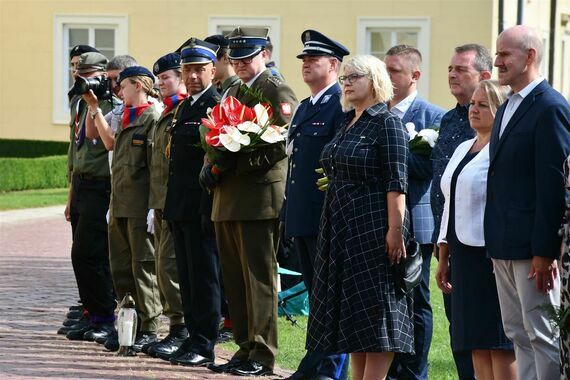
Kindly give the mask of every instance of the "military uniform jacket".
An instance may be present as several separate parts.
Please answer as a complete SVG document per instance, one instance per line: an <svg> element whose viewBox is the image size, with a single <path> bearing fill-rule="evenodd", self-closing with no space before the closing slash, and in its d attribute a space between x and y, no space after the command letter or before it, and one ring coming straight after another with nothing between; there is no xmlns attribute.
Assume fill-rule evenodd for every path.
<svg viewBox="0 0 570 380"><path fill-rule="evenodd" d="M283 201L287 168L287 162L284 143L276 143L249 153L234 153L228 152L228 161L234 165L221 173L219 183L214 190L212 214L212 220L216 222L226 221L259 220L278 218ZM261 91L265 99L269 101L273 111L274 124L282 126L290 122L291 114L297 104L297 100L291 88L280 80L272 75L270 70L265 70L252 85L251 90ZM260 101L249 93L240 93L239 86L234 86L228 90L228 96L234 96L244 104L251 107Z"/></svg>
<svg viewBox="0 0 570 380"><path fill-rule="evenodd" d="M207 194L201 188L199 184L199 174L203 165L205 152L200 146L200 138L199 127L201 123L201 119L206 117L208 108L214 107L221 98L213 85L208 90L201 95L194 104L190 104L192 99L190 96L179 104L170 130L171 138L169 170L167 193L164 209L164 219L172 221L192 221L199 220L202 209L209 209Z"/></svg>
<svg viewBox="0 0 570 380"><path fill-rule="evenodd" d="M110 177L110 172L109 167L108 152L101 138L92 139L85 137L79 149L75 141L75 119L78 123L78 129L83 124L88 116L88 106L83 102L84 106L80 106L80 115L76 118L77 103L74 103L71 114L72 118L71 123L73 124L70 135L71 141L70 150L68 156L73 161L72 168L73 174L77 174L82 175L101 178ZM102 99L98 104L104 114L110 112L112 108L111 103Z"/></svg>
<svg viewBox="0 0 570 380"><path fill-rule="evenodd" d="M287 237L308 236L317 236L321 212L324 201L325 192L318 190L315 182L322 176L314 171L321 166L319 162L322 149L335 135L343 121L344 117L340 103L341 90L339 85L335 84L323 94L314 106L308 98L302 101L295 112L288 134L289 171L287 179L284 209L285 231Z"/></svg>
<svg viewBox="0 0 570 380"><path fill-rule="evenodd" d="M71 97L69 104L70 104L70 121L69 125L70 129L70 134L69 138L70 144L68 150L67 158L68 174L72 174L71 173L73 169L74 152L74 148L73 146L75 143L74 131L75 127L77 111L77 104L81 99L81 97L75 95Z"/></svg>
<svg viewBox="0 0 570 380"><path fill-rule="evenodd" d="M154 106L150 106L133 122L124 128L119 128L115 137L114 153L112 165L112 189L110 209L111 217L120 218L126 217L133 218L142 218L146 217L148 210L149 188L150 176L149 172L150 152L147 141L153 127L159 118L159 114Z"/></svg>
<svg viewBox="0 0 570 380"><path fill-rule="evenodd" d="M150 170L150 178L149 209L157 209L162 210L164 207L166 196L169 171L169 159L166 155L166 150L170 136L170 132L166 130L170 127L174 114L175 110L173 109L166 114L162 114L156 124L153 128L149 139L149 143L151 147Z"/></svg>

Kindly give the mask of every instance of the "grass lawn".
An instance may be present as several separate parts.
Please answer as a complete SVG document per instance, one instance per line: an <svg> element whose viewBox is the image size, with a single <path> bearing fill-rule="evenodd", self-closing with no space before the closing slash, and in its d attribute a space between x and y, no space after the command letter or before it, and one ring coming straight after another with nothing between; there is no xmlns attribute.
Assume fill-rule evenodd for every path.
<svg viewBox="0 0 570 380"><path fill-rule="evenodd" d="M441 380L452 379L456 379L457 376L453 359L449 345L448 324L444 311L443 300L441 293L437 287L434 280L434 271L437 265L436 259L432 259L431 268L432 273L430 286L431 292L431 301L434 317L434 332L429 357L429 378ZM294 317L298 322L299 326L294 326L283 318L279 318L278 326L279 336L279 353L277 357L277 365L281 368L294 370L297 366L304 354L305 336L305 329L307 325L307 317ZM232 343L225 343L222 348L231 352L236 352L237 346Z"/></svg>
<svg viewBox="0 0 570 380"><path fill-rule="evenodd" d="M27 208L53 206L54 205L64 205L67 199L68 189L66 188L59 189L51 189L31 190L7 192L0 192L0 210L6 210Z"/></svg>

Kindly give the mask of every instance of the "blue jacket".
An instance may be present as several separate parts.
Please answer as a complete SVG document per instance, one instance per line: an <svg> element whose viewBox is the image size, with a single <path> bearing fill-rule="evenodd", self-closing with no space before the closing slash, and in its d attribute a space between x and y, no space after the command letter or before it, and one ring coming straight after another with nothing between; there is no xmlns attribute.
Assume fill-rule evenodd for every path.
<svg viewBox="0 0 570 380"><path fill-rule="evenodd" d="M434 224L432 212L430 204L430 195L432 175L432 164L429 156L423 156L410 153L408 157L408 167L409 185L408 190L409 204L411 208L414 235L417 241L421 244L425 244L432 243L432 235L434 228ZM416 97L401 120L404 125L410 122L414 123L417 132L425 128L433 126L439 126L443 115L445 114L445 110L439 107L429 103L420 97Z"/></svg>
<svg viewBox="0 0 570 380"><path fill-rule="evenodd" d="M308 98L303 100L299 105L292 119L288 134L290 149L289 164L283 211L286 237L317 236L322 206L323 206L325 193L319 190L316 185L316 180L322 176L313 171L320 167L319 160L323 148L335 135L344 118L340 103L341 90L339 85L335 84L322 95L316 105L311 105Z"/></svg>
<svg viewBox="0 0 570 380"><path fill-rule="evenodd" d="M565 206L565 197L563 165L570 152L570 108L567 101L544 80L526 96L509 121L500 139L499 134L502 119L507 101L498 109L490 142L490 165L488 174L487 199L484 222L485 240L488 253L492 258L509 260L530 259L533 255L558 259L560 254L560 238L557 233L561 223Z"/></svg>

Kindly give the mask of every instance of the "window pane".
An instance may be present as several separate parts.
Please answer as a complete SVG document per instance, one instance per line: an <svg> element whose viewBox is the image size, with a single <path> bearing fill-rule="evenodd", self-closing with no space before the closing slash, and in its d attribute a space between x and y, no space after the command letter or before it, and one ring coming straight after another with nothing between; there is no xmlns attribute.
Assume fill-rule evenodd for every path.
<svg viewBox="0 0 570 380"><path fill-rule="evenodd" d="M397 32L397 43L399 44L403 44L415 47L417 47L418 41L418 32L416 31L401 31Z"/></svg>
<svg viewBox="0 0 570 380"><path fill-rule="evenodd" d="M115 56L114 49L105 49L99 48L100 53L106 56L108 60L112 59Z"/></svg>
<svg viewBox="0 0 570 380"><path fill-rule="evenodd" d="M95 45L99 50L104 49L113 49L115 45L115 39L114 30L110 29L95 29Z"/></svg>
<svg viewBox="0 0 570 380"><path fill-rule="evenodd" d="M88 44L89 42L88 29L70 28L69 31L69 45L68 50L69 50L73 47L80 44Z"/></svg>
<svg viewBox="0 0 570 380"><path fill-rule="evenodd" d="M387 31L374 31L370 33L370 44L371 42L370 50L370 54L375 56L381 59L383 59L385 51L390 48L391 32Z"/></svg>

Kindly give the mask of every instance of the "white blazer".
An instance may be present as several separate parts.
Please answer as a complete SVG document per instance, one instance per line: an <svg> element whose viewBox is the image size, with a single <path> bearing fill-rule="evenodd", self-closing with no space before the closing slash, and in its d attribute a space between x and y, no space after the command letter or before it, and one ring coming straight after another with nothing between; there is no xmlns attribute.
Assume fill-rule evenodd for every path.
<svg viewBox="0 0 570 380"><path fill-rule="evenodd" d="M462 169L457 179L455 195L455 232L460 242L466 245L480 247L485 246L484 233L484 217L486 201L487 181L487 175L489 167L489 143ZM469 151L477 139L473 138L459 145L454 152L442 176L440 185L445 201L438 240L438 244L447 242L446 238L449 220L449 204L451 196L450 191L452 176L459 164Z"/></svg>

